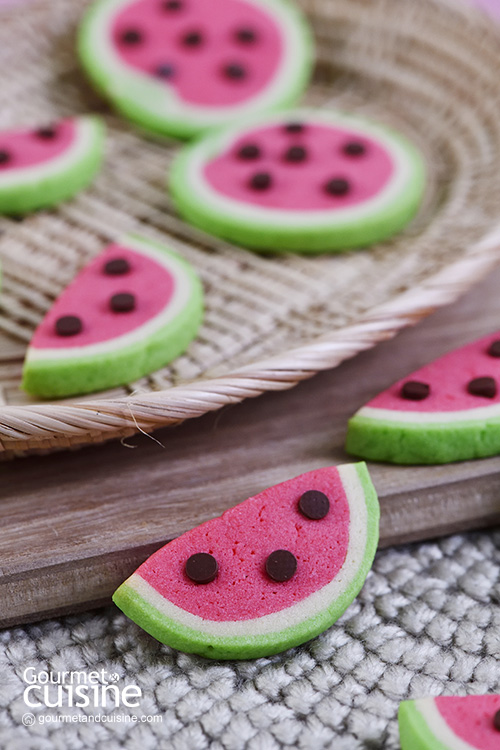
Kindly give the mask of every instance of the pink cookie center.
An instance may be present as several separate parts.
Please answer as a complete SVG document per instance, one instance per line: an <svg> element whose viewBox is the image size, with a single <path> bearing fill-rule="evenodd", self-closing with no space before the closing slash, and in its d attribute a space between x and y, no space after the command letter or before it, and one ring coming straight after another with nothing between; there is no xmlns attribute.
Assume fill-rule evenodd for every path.
<svg viewBox="0 0 500 750"><path fill-rule="evenodd" d="M35 166L56 158L72 145L76 132L75 120L69 119L55 124L42 127L39 131L35 129L25 130L12 130L0 132L0 175L21 168Z"/></svg>
<svg viewBox="0 0 500 750"><path fill-rule="evenodd" d="M367 406L384 409L414 412L444 412L489 406L500 403L500 357L494 357L487 353L493 341L500 340L500 331L441 357L440 359L423 367L409 376L399 381L369 402ZM498 390L497 395L491 398L470 394L467 387L471 380L490 376L496 381ZM417 401L401 398L401 388L408 380L424 383L430 386L430 394L422 400Z"/></svg>
<svg viewBox="0 0 500 750"><path fill-rule="evenodd" d="M35 348L57 348L80 347L114 339L135 329L154 317L166 307L173 294L175 280L165 268L147 256L118 244L112 244L88 265L64 291L36 330L32 343ZM76 316L82 321L82 332L69 336L61 336L56 333L56 321L63 316ZM135 298L135 309L127 312L116 312L111 309L110 301L113 295L131 292ZM104 272L105 263L115 259L126 259L131 270L122 275L109 275Z"/></svg>
<svg viewBox="0 0 500 750"><path fill-rule="evenodd" d="M485 696L450 697L436 697L435 702L439 712L450 728L458 737L479 750L497 750L500 746L500 732L494 727L494 714L500 710L500 695L487 695Z"/></svg>
<svg viewBox="0 0 500 750"><path fill-rule="evenodd" d="M174 88L180 98L184 101L203 106L225 106L239 104L261 92L271 81L275 75L283 55L282 33L272 16L258 6L243 0L140 0L125 6L117 15L112 26L111 35L119 55L126 64L151 76Z"/></svg>
<svg viewBox="0 0 500 750"><path fill-rule="evenodd" d="M279 611L300 601L330 582L339 571L346 557L349 534L349 505L337 472L329 469L318 471L278 485L229 510L220 518L212 520L174 540L155 554L139 568L139 574L167 599L188 612L215 621L234 621L250 619ZM210 553L217 560L219 571L215 580L207 584L195 584L185 574L184 568L187 558L198 552ZM289 550L297 558L297 571L291 580L276 584L265 572L265 560L274 550ZM326 517L320 520L309 520L298 511L297 504L302 493L313 489L325 493L330 500L330 509Z"/></svg>
<svg viewBox="0 0 500 750"><path fill-rule="evenodd" d="M238 201L275 209L294 210L339 210L357 205L374 197L386 186L394 171L393 161L387 150L379 142L344 128L307 123L299 131L298 124L291 123L262 128L247 133L241 137L225 152L208 163L204 170L205 177L213 188L222 194ZM261 175L267 175L269 184L258 184ZM252 149L259 154L252 158L248 157Z"/></svg>

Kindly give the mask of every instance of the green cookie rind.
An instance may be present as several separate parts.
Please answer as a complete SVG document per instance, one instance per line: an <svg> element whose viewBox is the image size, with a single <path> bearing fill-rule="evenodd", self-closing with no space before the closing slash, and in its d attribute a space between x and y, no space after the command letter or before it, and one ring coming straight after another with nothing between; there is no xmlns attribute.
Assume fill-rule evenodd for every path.
<svg viewBox="0 0 500 750"><path fill-rule="evenodd" d="M169 175L169 189L178 211L187 221L211 234L260 252L279 252L316 253L339 252L370 245L386 239L401 230L415 215L421 202L426 180L425 165L417 149L408 141L386 128L386 132L403 147L412 172L412 179L393 202L363 218L343 219L333 215L329 226L301 226L296 223L286 226L273 222L271 208L268 220L251 218L238 213L237 205L228 210L221 207L210 206L193 191L186 178L192 156L198 146L196 142L184 148L174 161Z"/></svg>
<svg viewBox="0 0 500 750"><path fill-rule="evenodd" d="M468 460L496 455L500 453L500 417L484 420L456 421L439 424L433 423L405 424L355 415L349 421L345 447L349 454L371 460L402 464L441 464L463 460Z"/></svg>
<svg viewBox="0 0 500 750"><path fill-rule="evenodd" d="M274 633L252 636L227 637L208 635L183 625L161 613L128 585L126 580L113 594L113 601L124 613L144 630L161 642L181 651L199 654L208 658L224 660L257 658L271 655L301 644L313 638L331 626L345 611L360 591L373 562L378 542L378 532L380 511L377 496L365 464L358 463L356 469L364 491L364 497L367 509L367 541L364 556L355 575L345 591L320 613L297 624Z"/></svg>
<svg viewBox="0 0 500 750"><path fill-rule="evenodd" d="M73 197L91 182L99 170L102 161L105 137L105 126L101 119L95 116L86 116L85 119L93 131L89 147L84 153L72 159L68 159L60 169L54 170L52 161L47 162L47 166L51 171L35 180L27 176L26 181L20 181L15 185L0 185L0 213L10 215L19 215L54 206Z"/></svg>
<svg viewBox="0 0 500 750"><path fill-rule="evenodd" d="M186 261L176 256L182 264L191 283L191 296L189 301L174 319L151 334L147 339L143 339L105 354L97 354L85 357L50 360L27 361L23 371L22 388L29 393L44 398L58 398L112 388L135 380L165 366L185 351L190 343L196 336L203 318L203 292L200 280ZM147 244L163 250L162 245L148 240ZM146 242L141 236L141 243Z"/></svg>
<svg viewBox="0 0 500 750"><path fill-rule="evenodd" d="M429 728L424 718L415 706L414 701L404 701L399 705L398 718L401 750L452 750L449 746L445 745L438 740Z"/></svg>
<svg viewBox="0 0 500 750"><path fill-rule="evenodd" d="M123 62L123 72L111 71L102 65L96 52L94 41L95 24L100 24L100 7L103 0L97 0L86 13L79 28L77 44L79 57L85 70L95 87L105 98L109 99L117 110L132 122L146 131L157 135L185 139L193 138L208 130L217 129L234 118L229 110L220 123L204 123L188 115L182 116L176 113L174 119L147 110L138 105L138 97L134 95L136 84L131 88L127 74L127 65ZM295 20L296 28L301 30L301 37L303 64L293 77L287 78L287 85L264 111L277 111L293 105L306 89L312 74L315 56L313 35L309 26L299 9L287 0L280 0L280 3ZM148 84L145 76L143 87L146 88Z"/></svg>

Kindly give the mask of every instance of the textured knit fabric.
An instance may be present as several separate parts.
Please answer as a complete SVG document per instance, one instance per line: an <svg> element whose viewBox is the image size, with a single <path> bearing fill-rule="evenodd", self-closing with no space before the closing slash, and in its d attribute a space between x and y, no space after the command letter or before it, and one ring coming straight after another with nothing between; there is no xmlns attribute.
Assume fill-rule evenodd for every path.
<svg viewBox="0 0 500 750"><path fill-rule="evenodd" d="M107 748L194 750L278 750L282 748L352 750L364 748L391 750L399 748L396 716L399 700L430 695L500 692L500 532L451 537L437 542L390 549L379 553L361 594L335 626L307 644L271 658L240 662L215 662L173 651L153 640L114 608L18 628L0 634L0 747L4 750L88 750ZM118 684L136 684L143 690L139 708L97 709L98 712L162 716L162 723L38 724L39 709L30 709L37 718L33 726L24 726L23 672L27 666L54 672L105 669L115 674ZM95 709L43 709L44 714L91 712Z"/></svg>

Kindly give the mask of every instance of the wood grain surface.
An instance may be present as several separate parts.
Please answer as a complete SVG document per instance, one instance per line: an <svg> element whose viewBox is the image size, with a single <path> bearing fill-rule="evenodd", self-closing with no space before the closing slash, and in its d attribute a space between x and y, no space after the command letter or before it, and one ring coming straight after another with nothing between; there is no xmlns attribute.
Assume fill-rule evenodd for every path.
<svg viewBox="0 0 500 750"><path fill-rule="evenodd" d="M0 466L0 625L6 626L107 604L113 590L153 551L166 541L270 485L311 469L352 460L342 451L347 418L372 395L415 368L450 349L500 327L500 269L458 303L438 313L392 340L287 392L267 395L155 434L161 445L146 436L70 452L18 459ZM437 467L402 467L368 464L381 501L381 546L431 538L461 530L490 526L500 522L500 457Z"/></svg>

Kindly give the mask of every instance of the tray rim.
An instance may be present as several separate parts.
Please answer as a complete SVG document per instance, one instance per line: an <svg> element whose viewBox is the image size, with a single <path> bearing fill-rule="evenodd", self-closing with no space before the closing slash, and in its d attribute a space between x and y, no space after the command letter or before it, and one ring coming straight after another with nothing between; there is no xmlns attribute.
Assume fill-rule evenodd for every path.
<svg viewBox="0 0 500 750"><path fill-rule="evenodd" d="M221 375L206 374L194 380L162 390L110 398L102 397L69 402L0 405L0 459L102 443L107 440L122 438L141 432L147 434L156 429L181 422L267 392L286 390L324 370L331 369L360 352L394 336L402 328L414 324L435 310L453 302L500 263L500 220L480 238L465 247L459 259L442 267L411 288L364 312L348 325L313 339L300 346L282 350L276 355L251 362ZM430 5L454 10L455 14L491 22L482 10L464 1L450 0L430 0ZM8 9L16 16L20 8L11 5Z"/></svg>
<svg viewBox="0 0 500 750"><path fill-rule="evenodd" d="M250 363L223 375L203 378L166 389L116 398L102 398L63 404L6 405L0 408L0 459L99 443L112 439L127 437L139 432L149 435L151 431L181 422L271 391L286 390L324 370L331 369L360 352L394 336L402 328L416 323L438 308L450 304L484 277L500 260L500 222L478 241L469 246L460 259L444 267L417 286L407 290L366 312L356 321L329 334L318 337L304 345L284 351L272 357Z"/></svg>

